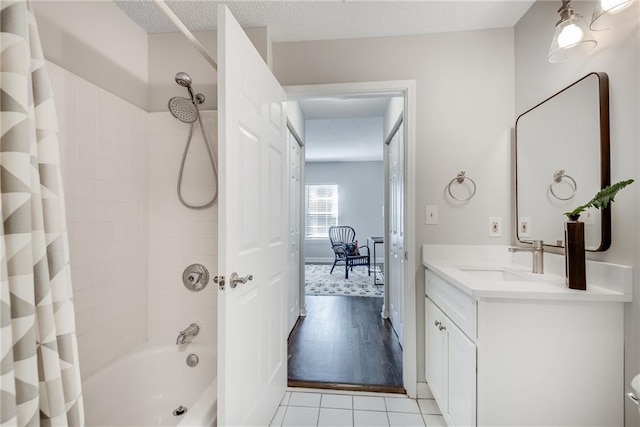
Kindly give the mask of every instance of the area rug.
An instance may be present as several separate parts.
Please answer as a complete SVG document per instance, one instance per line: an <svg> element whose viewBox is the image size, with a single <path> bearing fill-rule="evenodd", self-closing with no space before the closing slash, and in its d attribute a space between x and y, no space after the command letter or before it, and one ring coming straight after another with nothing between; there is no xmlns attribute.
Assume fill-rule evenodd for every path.
<svg viewBox="0 0 640 427"><path fill-rule="evenodd" d="M332 265L320 264L305 264L305 295L336 295L351 296L384 297L384 288L382 284L378 285L374 285L374 274L377 274L377 283L382 283L383 279L382 275L377 268L372 267L371 272L371 276L368 276L367 268L362 266L354 267L353 271L349 271L349 279L344 279L344 266L336 266L332 274L330 274Z"/></svg>

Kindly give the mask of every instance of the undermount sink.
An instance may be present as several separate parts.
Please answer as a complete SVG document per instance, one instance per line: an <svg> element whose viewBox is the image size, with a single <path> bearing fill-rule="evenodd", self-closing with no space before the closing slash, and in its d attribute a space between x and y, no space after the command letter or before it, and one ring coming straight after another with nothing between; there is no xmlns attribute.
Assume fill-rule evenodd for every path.
<svg viewBox="0 0 640 427"><path fill-rule="evenodd" d="M524 275L517 274L513 272L502 269L478 268L460 268L460 270L478 280L491 281L536 281Z"/></svg>

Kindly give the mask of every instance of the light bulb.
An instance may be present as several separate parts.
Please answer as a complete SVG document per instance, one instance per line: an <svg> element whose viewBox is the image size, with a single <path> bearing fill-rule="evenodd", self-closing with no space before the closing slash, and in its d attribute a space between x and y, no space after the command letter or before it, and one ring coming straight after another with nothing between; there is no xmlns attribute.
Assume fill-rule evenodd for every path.
<svg viewBox="0 0 640 427"><path fill-rule="evenodd" d="M584 34L582 30L578 26L574 24L570 24L563 28L561 32L558 36L558 45L561 47L566 47L577 43L582 40Z"/></svg>
<svg viewBox="0 0 640 427"><path fill-rule="evenodd" d="M628 0L601 0L600 2L602 10L609 13L617 13L625 9L631 5L632 1Z"/></svg>

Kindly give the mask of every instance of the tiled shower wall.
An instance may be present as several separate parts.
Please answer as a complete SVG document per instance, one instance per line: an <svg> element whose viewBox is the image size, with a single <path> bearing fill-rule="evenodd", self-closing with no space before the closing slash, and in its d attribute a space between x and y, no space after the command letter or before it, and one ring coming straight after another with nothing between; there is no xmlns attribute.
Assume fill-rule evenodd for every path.
<svg viewBox="0 0 640 427"><path fill-rule="evenodd" d="M212 279L217 269L217 203L207 209L195 210L184 207L178 200L176 186L180 164L190 125L179 121L168 112L158 113L149 113L148 172L149 280L149 310L148 339L174 343L179 332L193 322L199 323L200 333L193 341L215 344L217 334L216 325L217 289ZM199 126L194 132L186 162L182 184L184 200L196 205L201 205L209 201L215 190L215 183ZM209 270L211 277L206 288L198 292L191 292L182 283L183 271L189 264L201 263ZM209 140L215 150L217 146L217 117L214 111L206 111L201 114Z"/></svg>
<svg viewBox="0 0 640 427"><path fill-rule="evenodd" d="M66 207L71 255L71 265L81 372L84 378L144 340L146 336L147 314L147 296L146 145L147 113L48 61L47 66L53 87L58 117L62 175L65 187Z"/></svg>

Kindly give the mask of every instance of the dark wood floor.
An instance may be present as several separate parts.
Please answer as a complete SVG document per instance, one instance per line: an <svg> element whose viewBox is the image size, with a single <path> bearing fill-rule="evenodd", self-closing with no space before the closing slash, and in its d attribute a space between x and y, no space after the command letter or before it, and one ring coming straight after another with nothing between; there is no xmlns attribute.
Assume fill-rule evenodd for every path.
<svg viewBox="0 0 640 427"><path fill-rule="evenodd" d="M389 321L381 317L383 298L336 296L306 296L307 316L299 319L289 338L288 348L289 352L288 377L290 386L322 387L403 392L402 381L402 349Z"/></svg>

